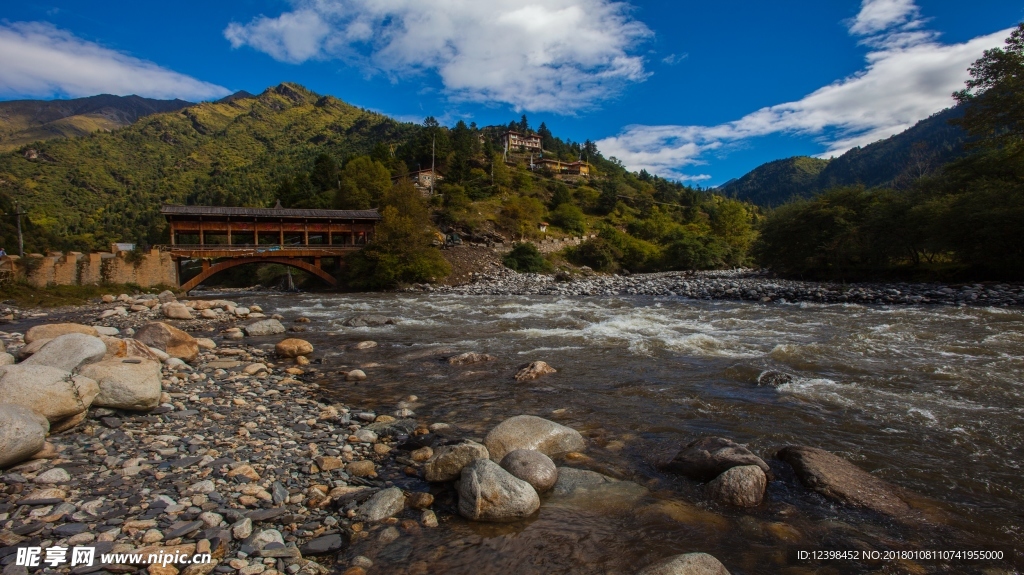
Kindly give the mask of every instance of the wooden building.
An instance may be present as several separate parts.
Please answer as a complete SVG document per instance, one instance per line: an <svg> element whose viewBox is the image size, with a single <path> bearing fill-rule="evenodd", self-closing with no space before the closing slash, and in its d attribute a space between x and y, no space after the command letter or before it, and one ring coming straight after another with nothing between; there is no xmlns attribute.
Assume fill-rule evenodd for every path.
<svg viewBox="0 0 1024 575"><path fill-rule="evenodd" d="M523 151L528 152L542 152L542 144L540 136L535 134L525 134L511 130L506 132L502 136L502 145L504 149L513 152Z"/></svg>

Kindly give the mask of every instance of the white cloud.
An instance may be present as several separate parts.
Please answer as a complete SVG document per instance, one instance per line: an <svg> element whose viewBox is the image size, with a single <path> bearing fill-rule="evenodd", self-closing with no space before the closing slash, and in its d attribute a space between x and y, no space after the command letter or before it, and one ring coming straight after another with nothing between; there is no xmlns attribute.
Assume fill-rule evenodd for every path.
<svg viewBox="0 0 1024 575"><path fill-rule="evenodd" d="M857 35L866 35L875 34L897 26L916 25L919 14L919 8L915 5L914 0L862 0L861 9L850 25L850 33Z"/></svg>
<svg viewBox="0 0 1024 575"><path fill-rule="evenodd" d="M953 104L952 93L961 88L968 77L967 69L986 50L1000 45L1013 29L1007 29L957 44L941 44L933 32L911 30L919 14L912 2L900 0L865 0L861 13L850 25L851 32L868 34L883 31L870 39L865 68L858 73L821 88L797 101L765 107L734 121L715 126L627 126L620 134L596 142L603 152L616 157L632 170L644 169L667 177L687 179L685 168L705 163L704 156L716 149L720 153L749 139L778 133L816 136L826 149L820 156L832 156L901 132L924 118Z"/></svg>
<svg viewBox="0 0 1024 575"><path fill-rule="evenodd" d="M425 73L436 73L449 97L457 101L506 103L523 110L571 113L591 107L619 92L624 86L647 78L643 58L632 53L637 44L652 34L646 26L630 17L628 4L611 0L548 0L542 4L508 0L293 0L294 10L273 18L261 16L246 24L231 23L223 33L235 48L247 45L283 62L298 63L313 59L339 59L368 71L386 74L395 80Z"/></svg>
<svg viewBox="0 0 1024 575"><path fill-rule="evenodd" d="M79 38L70 33L43 22L0 23L0 96L62 96L77 97L108 93L120 95L136 94L141 96L166 99L177 98L197 100L224 96L230 93L226 88L205 82Z"/></svg>

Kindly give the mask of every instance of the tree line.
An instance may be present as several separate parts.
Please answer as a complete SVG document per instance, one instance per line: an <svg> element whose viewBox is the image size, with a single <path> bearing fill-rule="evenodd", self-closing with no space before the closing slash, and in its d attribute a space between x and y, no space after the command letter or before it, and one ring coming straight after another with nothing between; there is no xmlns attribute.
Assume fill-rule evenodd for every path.
<svg viewBox="0 0 1024 575"><path fill-rule="evenodd" d="M989 50L971 66L966 87L953 95L964 110L964 117L953 120L971 136L965 147L966 155L915 181L908 189L848 187L831 189L811 199L799 200L783 205L766 216L752 254L759 263L786 275L813 278L856 279L871 277L935 277L973 279L1024 279L1024 157L1024 22L1013 31L1003 47Z"/></svg>

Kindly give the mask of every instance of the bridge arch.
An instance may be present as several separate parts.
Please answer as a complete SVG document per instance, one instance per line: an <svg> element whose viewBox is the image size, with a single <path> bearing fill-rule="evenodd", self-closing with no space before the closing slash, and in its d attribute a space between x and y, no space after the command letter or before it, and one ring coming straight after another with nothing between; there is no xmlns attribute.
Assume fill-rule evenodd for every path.
<svg viewBox="0 0 1024 575"><path fill-rule="evenodd" d="M333 286L337 286L337 280L332 276L319 267L299 259L283 257L244 257L223 260L203 269L198 275L192 278L181 286L182 290L187 293L217 273L241 265L256 263L276 263L296 268L316 276Z"/></svg>

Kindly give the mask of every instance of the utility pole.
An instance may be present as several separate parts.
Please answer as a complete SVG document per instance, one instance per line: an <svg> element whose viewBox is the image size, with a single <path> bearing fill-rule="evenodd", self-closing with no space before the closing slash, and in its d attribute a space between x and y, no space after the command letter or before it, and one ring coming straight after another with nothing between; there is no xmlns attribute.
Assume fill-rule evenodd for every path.
<svg viewBox="0 0 1024 575"><path fill-rule="evenodd" d="M17 229L19 248L19 257L24 258L24 251L22 230L21 221L21 216L23 215L21 212L17 202L15 202L16 219L17 223Z"/></svg>
<svg viewBox="0 0 1024 575"><path fill-rule="evenodd" d="M430 195L433 196L434 194L434 181L436 177L435 166L435 146L436 136L432 138L432 157L431 166L430 189Z"/></svg>

